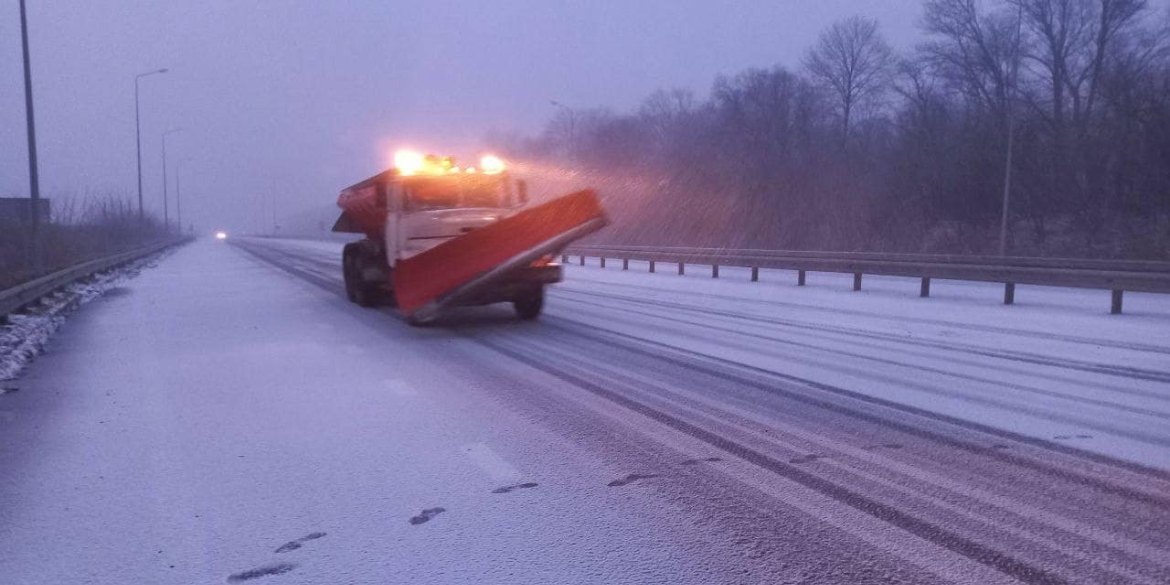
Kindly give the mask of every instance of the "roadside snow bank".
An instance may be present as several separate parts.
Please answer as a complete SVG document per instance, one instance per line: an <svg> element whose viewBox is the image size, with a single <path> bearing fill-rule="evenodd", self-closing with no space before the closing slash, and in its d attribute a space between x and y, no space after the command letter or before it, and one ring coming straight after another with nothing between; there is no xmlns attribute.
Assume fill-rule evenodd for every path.
<svg viewBox="0 0 1170 585"><path fill-rule="evenodd" d="M0 325L0 382L10 381L16 378L31 361L42 352L55 331L61 326L69 313L127 279L134 277L146 268L151 267L172 251L173 247L119 267L96 274L74 282L43 298L37 303L25 308L23 312L8 315L8 324Z"/></svg>

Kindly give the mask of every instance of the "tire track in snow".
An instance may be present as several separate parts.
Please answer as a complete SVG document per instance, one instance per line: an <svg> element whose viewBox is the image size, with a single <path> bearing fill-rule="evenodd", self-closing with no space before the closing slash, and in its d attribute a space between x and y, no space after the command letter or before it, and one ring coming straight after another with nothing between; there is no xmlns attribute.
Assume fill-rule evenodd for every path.
<svg viewBox="0 0 1170 585"><path fill-rule="evenodd" d="M1099 407L1107 408L1170 421L1170 413L1047 390L1015 383L1005 382L924 365L894 360L840 349L749 332L742 329L734 329L710 324L684 320L677 317L618 307L610 308L643 316L665 320L741 336L863 360L956 378L1053 398ZM916 384L925 391L962 399L961 395L923 385ZM979 399L988 404L1004 408L1019 408L1015 405L993 400ZM1170 394L1153 396L1161 400L1170 400ZM1097 429L1112 432L1119 432L1112 427ZM1149 397L1143 392L1132 392L1138 396ZM1093 427L1094 422L1076 421ZM1127 390L1117 389L1123 393L1132 393ZM868 345L871 349L884 349Z"/></svg>
<svg viewBox="0 0 1170 585"><path fill-rule="evenodd" d="M1002 352L967 344L931 342L909 339L895 335L856 330L828 325L814 325L797 321L698 307L677 303L601 293L577 291L563 291L573 294L599 298L608 298L639 305L660 307L692 313L722 317L758 323L763 322L783 327L812 330L873 339L887 342L960 352L994 358L1076 370L1133 379L1170 383L1170 372L1062 359L1022 351Z"/></svg>
<svg viewBox="0 0 1170 585"><path fill-rule="evenodd" d="M1007 365L969 359L956 355L932 353L902 347L898 354L936 361L944 361L958 365L982 369L1051 381L1057 381L1067 385L1101 390L1170 403L1170 392L1156 392L1130 387L1117 386L1070 376L1063 376L1011 367ZM717 328L721 331L747 335L757 338L778 343L791 344L791 339L774 335L755 333L747 334L744 330L713 326L708 322L686 321L670 312L660 313L640 312L632 308L611 304L603 304L557 295L565 300L593 307L624 311L706 328ZM804 330L799 337L817 339L830 344L846 344L869 350L891 352L889 344L858 340L847 334L838 332L824 333L814 333ZM896 362L896 364L908 368L922 367L910 361ZM838 349L828 346L809 346L828 352L834 352ZM714 322L725 318L717 316L707 318ZM726 319L738 322L742 319Z"/></svg>
<svg viewBox="0 0 1170 585"><path fill-rule="evenodd" d="M590 324L561 317L557 320L570 324L571 328L554 323L544 324L571 334L609 344L619 344L625 351L668 363L672 366L707 374L730 382L742 384L783 395L788 398L852 417L877 423L970 452L982 453L997 457L1004 462L1027 466L1060 477L1066 477L1065 471L1034 461L1022 461L1010 454L915 427L876 414L870 406L878 406L895 411L977 431L981 433L1046 449L1126 469L1139 474L1170 482L1170 472L1059 444L869 395L809 379L760 368L609 330L599 329ZM1122 486L1100 483L1101 478L1081 477L1077 482L1158 505L1170 507L1170 492L1158 494L1131 491ZM779 384L757 380L754 375L781 382L795 383L802 387L818 390L857 403L851 407L789 390Z"/></svg>
<svg viewBox="0 0 1170 585"><path fill-rule="evenodd" d="M930 508L940 515L963 519L946 525L963 525L965 529L1004 534L1035 547L1039 545L1066 557L1058 565L1085 564L1086 559L1068 555L1062 551L1095 549L1105 571L1114 575L1108 579L1142 582L1147 580L1127 567L1136 562L1170 568L1170 560L1160 548L1126 538L1123 534L1035 506L1034 502L1043 502L1043 496L1023 488L1024 498L995 494L965 485L961 479L948 478L923 469L920 455L906 463L893 457L873 454L880 449L901 450L902 443L854 447L815 430L818 423L812 423L812 429L802 431L792 424L764 417L757 423L746 423L743 412L733 414L735 407L726 405L725 391L704 401L693 396L694 391L668 390L662 385L673 385L675 380L650 380L648 375L638 375L622 360L601 352L600 361L586 361L579 356L599 353L577 344L566 346L543 339L539 347L517 335L493 334L491 339L502 339L523 354L535 354L613 390L634 395L635 399L661 410L669 411L719 435L766 450L773 457L801 465L824 461L817 471L836 470L837 482L852 486L873 486L865 493L899 508L915 502L914 509ZM626 350L615 344L605 344L617 356ZM1009 480L1023 478L1008 469ZM998 536L989 541L1000 543L1006 537ZM993 474L1005 477L1003 468ZM782 449L778 453L767 445ZM811 448L797 443L812 443ZM796 441L782 440L782 435Z"/></svg>
<svg viewBox="0 0 1170 585"><path fill-rule="evenodd" d="M570 374L524 352L518 352L501 344L479 337L475 341L515 360L550 374L618 405L699 440L772 473L823 494L838 502L888 523L976 562L988 566L1023 582L1036 585L1067 583L1064 579L1048 571L1022 561L1009 554L993 549L889 505L878 502L848 488L828 481L817 475L776 459L749 447L735 442L603 387L588 379Z"/></svg>
<svg viewBox="0 0 1170 585"><path fill-rule="evenodd" d="M854 316L897 323L904 322L945 327L957 327L977 331L1046 340L1073 343L1098 347L1102 346L1111 348L1170 355L1170 347L1143 343L1109 340L1073 335L1021 329L1014 329L974 323L963 323L900 315L892 317L870 312L842 308L800 304L770 299L766 300L696 292L683 289L666 291L660 288L622 283L599 281L590 281L590 284L618 288L634 289L640 292L658 294L665 292L703 299L703 304L711 301L722 302L749 303L759 305L765 308L773 308L777 307L819 312L837 315ZM563 289L576 292L575 288L570 286Z"/></svg>

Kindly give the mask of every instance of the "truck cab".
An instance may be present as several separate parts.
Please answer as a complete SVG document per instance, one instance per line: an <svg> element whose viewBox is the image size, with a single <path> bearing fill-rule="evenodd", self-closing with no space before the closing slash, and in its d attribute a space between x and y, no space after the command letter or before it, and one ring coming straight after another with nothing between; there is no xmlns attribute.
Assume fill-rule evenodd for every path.
<svg viewBox="0 0 1170 585"><path fill-rule="evenodd" d="M479 167L460 168L452 159L401 152L395 156L395 167L344 189L337 200L344 211L332 230L336 232L363 233L367 238L346 245L342 256L347 295L351 301L369 307L394 303L393 274L398 263L460 236L515 214L527 204L527 185L522 181L514 181L501 160L492 156L482 157ZM460 304L467 305L512 302L518 315L526 320L538 317L543 305L543 286L561 280L561 267L546 257L531 265L514 271Z"/></svg>

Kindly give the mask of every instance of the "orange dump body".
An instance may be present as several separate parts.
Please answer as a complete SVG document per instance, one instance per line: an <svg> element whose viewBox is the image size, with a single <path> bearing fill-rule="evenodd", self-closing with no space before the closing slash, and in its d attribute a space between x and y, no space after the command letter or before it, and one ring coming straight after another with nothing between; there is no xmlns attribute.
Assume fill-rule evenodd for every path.
<svg viewBox="0 0 1170 585"><path fill-rule="evenodd" d="M384 182L394 180L395 173L392 169L347 188L339 194L337 205L344 211L332 230L337 232L363 233L374 240L383 236L387 216L384 197L381 191Z"/></svg>

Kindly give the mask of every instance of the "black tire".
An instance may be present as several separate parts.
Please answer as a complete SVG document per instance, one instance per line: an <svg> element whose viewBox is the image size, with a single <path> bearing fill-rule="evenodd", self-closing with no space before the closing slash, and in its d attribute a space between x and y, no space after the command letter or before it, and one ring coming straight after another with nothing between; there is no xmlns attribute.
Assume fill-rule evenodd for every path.
<svg viewBox="0 0 1170 585"><path fill-rule="evenodd" d="M343 277L346 295L347 299L351 302L357 302L357 297L355 293L356 287L353 264L353 254L347 249L343 255Z"/></svg>
<svg viewBox="0 0 1170 585"><path fill-rule="evenodd" d="M359 281L355 289L355 301L359 306L367 308L375 308L384 304L385 295L377 285Z"/></svg>
<svg viewBox="0 0 1170 585"><path fill-rule="evenodd" d="M373 308L386 304L388 296L381 288L378 283L370 283L362 280L362 273L365 267L366 259L359 248L352 248L343 255L343 273L347 298L362 307Z"/></svg>
<svg viewBox="0 0 1170 585"><path fill-rule="evenodd" d="M543 306L543 287L531 292L523 295L513 300L513 306L518 316L522 320L534 320L541 314Z"/></svg>

